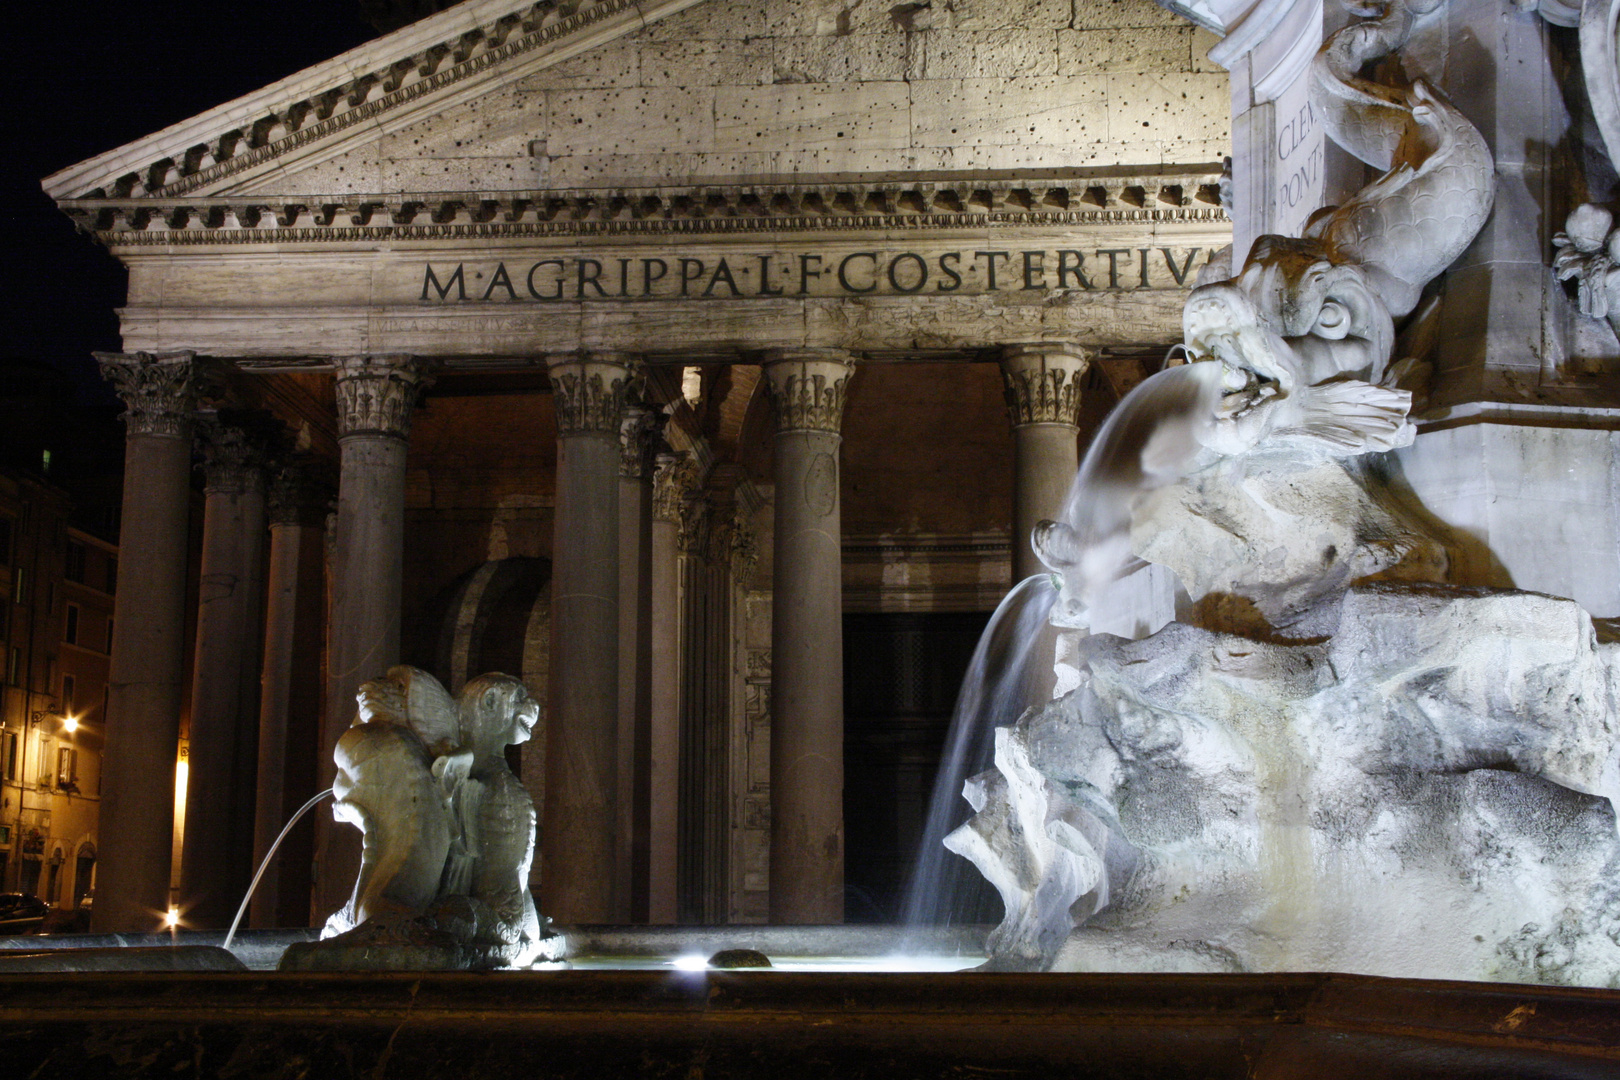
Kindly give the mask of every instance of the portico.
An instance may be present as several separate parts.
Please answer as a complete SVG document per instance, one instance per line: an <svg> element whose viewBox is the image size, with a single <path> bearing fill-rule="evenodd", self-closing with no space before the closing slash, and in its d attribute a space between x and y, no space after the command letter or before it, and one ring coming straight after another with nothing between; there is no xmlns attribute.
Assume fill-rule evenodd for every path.
<svg viewBox="0 0 1620 1080"><path fill-rule="evenodd" d="M1231 238L1206 145L1137 145L1127 123L1082 166L1044 129L965 168L941 151L891 156L881 143L939 139L940 99L881 130L865 130L904 81L885 75L753 83L722 66L688 96L748 103L748 123L783 147L858 137L856 156L781 169L672 114L663 141L620 156L631 115L609 69L631 54L644 82L671 39L739 50L747 27L727 28L702 4L596 2L568 9L484 0L421 21L334 64L51 178L57 202L130 269L119 370L208 369L210 403L262 413L305 458L325 459L338 483L326 554L326 671L321 746L301 748L330 776L330 747L352 719L357 685L401 661L435 670L448 686L495 667L525 679L546 712L518 770L542 811L536 877L541 911L563 922L662 920L829 922L844 915L844 614L984 613L1016 578L1034 571L1027 528L1056 511L1085 431L1163 357L1198 269ZM352 830L325 824L316 862L313 914L318 920L347 898ZM567 141L602 173L505 178L508 163ZM210 655L262 654L290 646L258 625L210 632ZM1058 96L1029 115L1077 117L1094 91L1080 75L1019 91ZM848 35L857 73L913 32L887 22ZM758 103L834 93L847 104L812 123ZM232 518L243 557L262 559L263 487L255 513ZM142 480L127 492L126 521L156 512L167 495ZM1198 93L1217 85L1190 54L1168 77ZM490 154L429 175L472 131ZM149 551L169 597L183 549ZM597 109L592 151L561 115ZM966 127L989 125L970 95L953 103ZM292 790L258 800L265 814L302 800ZM918 71L911 94L943 93ZM394 177L377 155L417 164ZM547 109L514 118L538 94ZM103 892L118 873L108 852Z"/></svg>

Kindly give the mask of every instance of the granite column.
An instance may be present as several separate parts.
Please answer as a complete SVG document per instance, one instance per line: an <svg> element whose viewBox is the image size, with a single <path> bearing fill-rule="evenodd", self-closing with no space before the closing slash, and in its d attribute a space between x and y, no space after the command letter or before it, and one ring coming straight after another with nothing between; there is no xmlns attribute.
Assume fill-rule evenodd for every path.
<svg viewBox="0 0 1620 1080"><path fill-rule="evenodd" d="M652 673L651 624L652 458L664 416L655 408L639 402L626 406L620 429L621 456L619 478L619 629L618 864L621 894L627 899L631 922L647 922L650 819L651 689Z"/></svg>
<svg viewBox="0 0 1620 1080"><path fill-rule="evenodd" d="M549 366L555 401L558 443L553 553L551 652L544 812L541 825L542 910L562 923L623 922L628 918L628 899L618 887L619 655L619 504L620 428L625 390L632 372L633 359L616 353L556 359Z"/></svg>
<svg viewBox="0 0 1620 1080"><path fill-rule="evenodd" d="M97 354L104 377L113 384L125 404L126 441L119 585L115 601L99 833L98 899L91 921L98 932L157 930L169 906L175 773L182 688L192 423L196 371L192 352Z"/></svg>
<svg viewBox="0 0 1620 1080"><path fill-rule="evenodd" d="M413 356L344 356L335 360L340 472L332 571L328 681L323 729L318 761L320 786L329 786L334 776L333 749L355 716L358 686L399 663L404 533L405 473L410 423L417 393L423 379L422 365ZM359 868L360 835L353 827L337 825L323 813L318 838L314 915L318 921L345 904Z"/></svg>
<svg viewBox="0 0 1620 1080"><path fill-rule="evenodd" d="M1014 436L1014 497L1012 534L1013 584L1046 570L1033 552L1030 533L1040 520L1057 518L1078 468L1078 427L1082 379L1090 364L1089 354L1075 346L1060 342L1005 346L1000 360L1006 402Z"/></svg>
<svg viewBox="0 0 1620 1080"><path fill-rule="evenodd" d="M839 469L840 429L853 360L848 354L833 350L783 350L766 355L764 369L776 414L772 653L771 802L770 920L773 924L842 922L843 915L843 725L841 543Z"/></svg>
<svg viewBox="0 0 1620 1080"><path fill-rule="evenodd" d="M695 483L695 469L686 455L669 453L658 456L653 486L653 509L650 540L650 727L648 772L649 804L648 903L647 922L673 925L677 920L677 876L681 697L682 693L680 549L683 504Z"/></svg>
<svg viewBox="0 0 1620 1080"><path fill-rule="evenodd" d="M265 510L265 443L269 418L225 411L201 423L199 437L205 461L205 500L189 743L189 777L178 905L185 924L200 928L227 927L250 882L261 652L260 641Z"/></svg>
<svg viewBox="0 0 1620 1080"><path fill-rule="evenodd" d="M260 865L289 816L317 791L315 749L320 743L323 682L308 675L320 669L323 650L325 520L330 499L328 489L311 481L306 467L284 463L275 469L269 487L270 544L267 565L266 611L262 665L253 864ZM249 925L256 927L299 926L309 916L313 827L307 819L283 843L276 860L266 871L251 902Z"/></svg>

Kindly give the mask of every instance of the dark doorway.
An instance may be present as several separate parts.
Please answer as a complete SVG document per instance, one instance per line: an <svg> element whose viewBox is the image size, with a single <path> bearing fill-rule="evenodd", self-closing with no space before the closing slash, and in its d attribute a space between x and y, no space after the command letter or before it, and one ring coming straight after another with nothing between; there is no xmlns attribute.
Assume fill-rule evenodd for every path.
<svg viewBox="0 0 1620 1080"><path fill-rule="evenodd" d="M844 740L845 920L851 923L892 923L900 920L906 884L926 820L934 783L957 694L976 645L989 617L988 613L858 613L844 616L845 735Z"/></svg>

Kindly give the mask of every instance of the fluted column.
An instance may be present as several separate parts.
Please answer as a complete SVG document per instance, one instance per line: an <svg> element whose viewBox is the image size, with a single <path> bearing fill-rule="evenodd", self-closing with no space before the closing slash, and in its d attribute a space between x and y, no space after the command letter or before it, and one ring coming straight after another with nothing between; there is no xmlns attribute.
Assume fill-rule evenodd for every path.
<svg viewBox="0 0 1620 1080"><path fill-rule="evenodd" d="M422 364L411 356L344 356L335 359L340 468L334 555L332 569L328 685L319 763L321 787L329 786L334 775L333 748L354 717L358 687L399 662L404 530L405 472L410 424L417 392L423 380ZM348 825L338 827L323 813L318 843L315 918L322 919L347 901L359 866L359 832Z"/></svg>
<svg viewBox="0 0 1620 1080"><path fill-rule="evenodd" d="M187 924L201 928L226 928L245 893L251 874L260 663L260 627L265 509L265 445L267 417L224 412L200 424L199 441L204 456L205 500L189 744L188 810L183 838L179 906Z"/></svg>
<svg viewBox="0 0 1620 1080"><path fill-rule="evenodd" d="M324 528L331 492L313 481L306 466L283 462L273 472L268 491L269 545L260 707L253 866L260 865L287 819L317 791L315 749L320 743L323 680L310 676L321 668L324 609ZM255 927L299 926L309 917L313 826L307 818L283 843L252 899L249 924Z"/></svg>
<svg viewBox="0 0 1620 1080"><path fill-rule="evenodd" d="M1078 467L1078 421L1081 398L1081 380L1090 364L1090 354L1068 343L1041 343L1006 346L1000 361L1007 407L1014 435L1013 579L1015 583L1044 570L1031 547L1031 532L1040 520L1057 518Z"/></svg>
<svg viewBox="0 0 1620 1080"><path fill-rule="evenodd" d="M91 919L99 931L144 931L158 928L168 907L173 835L174 784L182 678L191 457L191 428L196 372L193 353L96 354L104 375L125 403L126 443L119 585L115 602L99 832L98 900Z"/></svg>
<svg viewBox="0 0 1620 1080"><path fill-rule="evenodd" d="M658 455L653 485L653 509L651 529L650 583L651 727L649 745L648 786L649 791L648 922L671 925L677 921L681 683L681 632L680 543L684 503L696 485L696 470L687 454L667 453Z"/></svg>
<svg viewBox="0 0 1620 1080"><path fill-rule="evenodd" d="M621 922L628 918L628 897L620 892L617 872L619 699L619 437L625 391L633 366L632 359L619 353L557 359L549 364L556 410L558 446L554 524L552 618L544 816L541 829L543 911L562 923Z"/></svg>
<svg viewBox="0 0 1620 1080"><path fill-rule="evenodd" d="M840 429L853 359L847 354L830 350L779 351L766 356L764 370L776 412L773 613L772 636L771 815L770 922L775 923L838 923L843 919L843 730L841 544L839 472Z"/></svg>
<svg viewBox="0 0 1620 1080"><path fill-rule="evenodd" d="M664 416L654 407L638 402L626 405L620 429L619 510L619 644L618 849L616 857L622 895L628 898L630 921L647 921L650 818L649 772L651 747L651 608L652 460Z"/></svg>

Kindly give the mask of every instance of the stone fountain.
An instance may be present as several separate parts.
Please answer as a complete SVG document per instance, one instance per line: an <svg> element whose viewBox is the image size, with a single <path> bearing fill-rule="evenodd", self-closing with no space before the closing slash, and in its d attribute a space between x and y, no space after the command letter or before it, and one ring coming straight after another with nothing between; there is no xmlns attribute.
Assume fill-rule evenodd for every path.
<svg viewBox="0 0 1620 1080"><path fill-rule="evenodd" d="M1574 602L1540 594L1449 585L1446 570L1461 543L1406 496L1384 452L1409 444L1413 361L1395 354L1395 324L1474 238L1493 206L1493 161L1479 131L1428 85L1378 86L1357 73L1406 44L1418 6L1395 3L1331 36L1314 61L1313 105L1340 146L1385 173L1344 204L1318 213L1301 238L1261 237L1236 276L1200 282L1184 309L1188 365L1156 375L1126 399L1097 437L1059 520L1037 527L1033 543L1061 587L1051 618L1066 629L1057 652L1057 697L995 733L995 767L965 785L976 816L945 839L1000 891L1006 915L989 942L992 967L1023 970L1236 972L1322 970L1393 976L1620 986L1620 721L1620 646Z"/></svg>

